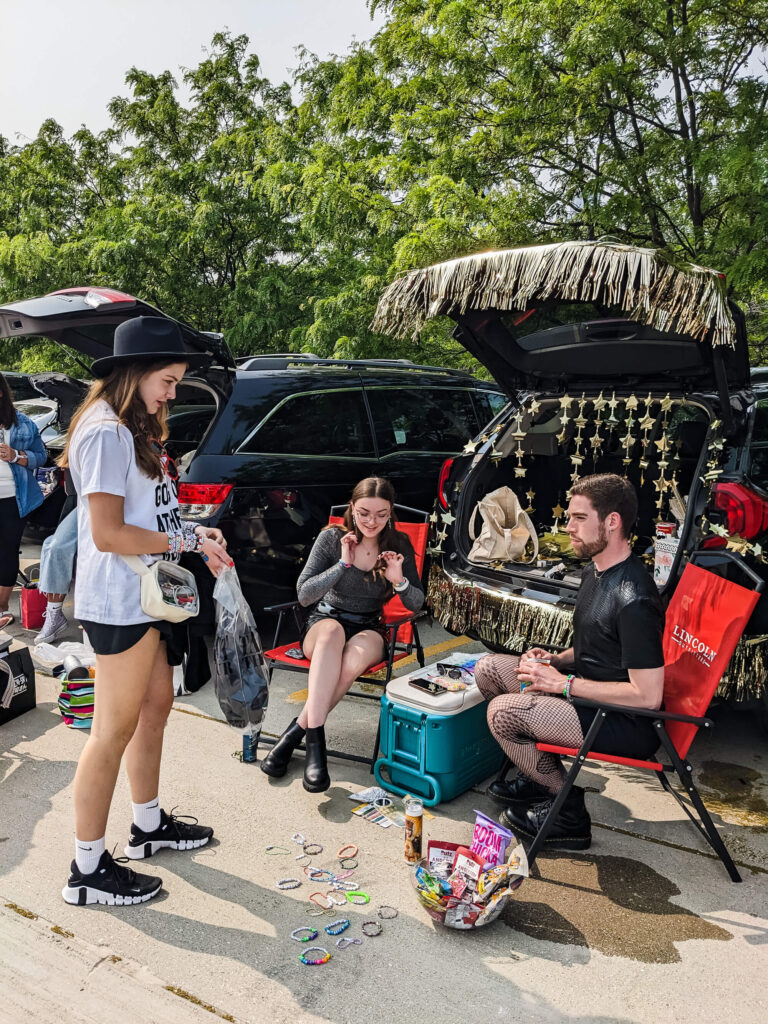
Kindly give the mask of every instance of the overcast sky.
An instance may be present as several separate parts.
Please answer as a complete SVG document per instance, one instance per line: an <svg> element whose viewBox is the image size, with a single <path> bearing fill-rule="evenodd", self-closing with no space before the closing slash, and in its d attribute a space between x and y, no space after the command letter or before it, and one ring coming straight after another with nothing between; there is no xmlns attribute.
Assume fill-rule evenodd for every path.
<svg viewBox="0 0 768 1024"><path fill-rule="evenodd" d="M0 65L0 133L15 143L23 143L36 135L42 121L53 116L69 135L83 124L96 132L110 125L106 105L115 95L128 95L123 76L132 65L153 73L198 65L214 33L226 29L234 35L245 33L260 59L264 76L274 81L285 81L296 64L295 47L301 44L321 56L344 53L352 41L369 39L384 20L379 16L372 22L364 0L0 0L0 31L2 58Z"/></svg>

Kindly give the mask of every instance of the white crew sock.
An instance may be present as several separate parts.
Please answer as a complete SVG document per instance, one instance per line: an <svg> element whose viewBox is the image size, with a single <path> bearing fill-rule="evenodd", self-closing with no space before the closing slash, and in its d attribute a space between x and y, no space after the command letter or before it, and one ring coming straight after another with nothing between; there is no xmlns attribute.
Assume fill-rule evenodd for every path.
<svg viewBox="0 0 768 1024"><path fill-rule="evenodd" d="M48 601L47 608L53 611L61 611L63 606L63 602L58 602Z"/></svg>
<svg viewBox="0 0 768 1024"><path fill-rule="evenodd" d="M161 819L161 811L158 796L146 803L138 804L132 803L134 824L144 832L152 832L160 827Z"/></svg>
<svg viewBox="0 0 768 1024"><path fill-rule="evenodd" d="M84 874L92 874L97 868L102 855L105 851L105 836L99 839L90 841L83 841L76 838L75 843L75 858L78 869Z"/></svg>

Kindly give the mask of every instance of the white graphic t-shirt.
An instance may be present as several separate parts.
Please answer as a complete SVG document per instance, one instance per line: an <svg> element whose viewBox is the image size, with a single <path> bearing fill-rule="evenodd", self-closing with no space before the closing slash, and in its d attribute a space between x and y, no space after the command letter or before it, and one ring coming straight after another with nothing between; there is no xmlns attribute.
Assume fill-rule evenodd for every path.
<svg viewBox="0 0 768 1024"><path fill-rule="evenodd" d="M117 554L99 551L93 543L88 496L98 492L124 497L124 523L150 530L166 532L180 526L177 496L178 484L165 474L162 483L146 476L136 463L133 438L106 401L99 401L78 423L69 447L69 465L72 481L78 496L78 554L74 614L77 619L115 625L130 625L154 620L143 612L140 601L140 578ZM141 555L148 566L158 560L161 555Z"/></svg>
<svg viewBox="0 0 768 1024"><path fill-rule="evenodd" d="M10 463L0 459L0 499L15 497L16 493L15 479L12 472ZM6 428L0 427L0 444L10 444L10 429Z"/></svg>

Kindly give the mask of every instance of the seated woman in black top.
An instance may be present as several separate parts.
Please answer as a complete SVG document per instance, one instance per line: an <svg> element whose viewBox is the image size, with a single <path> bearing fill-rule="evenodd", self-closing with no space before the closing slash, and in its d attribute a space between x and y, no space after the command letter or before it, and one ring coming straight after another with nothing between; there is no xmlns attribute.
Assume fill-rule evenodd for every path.
<svg viewBox="0 0 768 1024"><path fill-rule="evenodd" d="M631 553L629 539L637 514L637 497L629 481L611 473L582 478L571 490L567 531L576 554L593 559L585 570L574 609L574 647L554 656L536 646L521 656L491 655L476 664L475 679L488 704L488 719L492 733L520 772L511 783L494 783L488 793L510 806L500 816L516 833L526 837L535 836L566 776L559 756L537 751L536 742L579 748L596 710L577 707L568 701L571 696L632 707L655 709L661 706L664 680L663 647L664 611L653 580L642 562ZM650 719L616 711L608 715L597 736L594 748L602 753L645 759L653 754L659 743ZM547 840L547 845L568 849L587 849L591 842L591 821L584 804L584 790L573 786Z"/></svg>
<svg viewBox="0 0 768 1024"><path fill-rule="evenodd" d="M397 592L408 611L419 611L425 599L409 537L397 530L393 518L395 495L390 482L373 476L355 486L342 526L327 526L318 537L297 583L298 600L304 607L312 606L302 637L302 648L310 663L307 703L259 766L272 777L284 776L293 750L307 737L303 787L311 792L322 792L330 786L326 757L324 726L327 716L361 673L384 658L386 633L380 623L382 606Z"/></svg>

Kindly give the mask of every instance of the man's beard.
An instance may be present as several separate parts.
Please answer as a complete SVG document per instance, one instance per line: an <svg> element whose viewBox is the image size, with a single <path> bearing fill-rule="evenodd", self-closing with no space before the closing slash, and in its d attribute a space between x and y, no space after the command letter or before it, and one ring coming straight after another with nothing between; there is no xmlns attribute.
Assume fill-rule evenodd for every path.
<svg viewBox="0 0 768 1024"><path fill-rule="evenodd" d="M588 543L582 543L577 554L584 559L590 559L604 551L608 544L608 536L607 531L603 523L600 522L598 536L596 540Z"/></svg>

